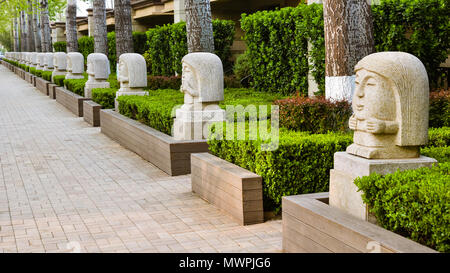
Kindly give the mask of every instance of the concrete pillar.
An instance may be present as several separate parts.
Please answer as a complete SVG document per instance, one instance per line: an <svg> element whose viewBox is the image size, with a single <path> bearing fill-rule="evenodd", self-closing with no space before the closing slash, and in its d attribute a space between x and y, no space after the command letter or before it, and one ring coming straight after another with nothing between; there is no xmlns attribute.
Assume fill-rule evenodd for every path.
<svg viewBox="0 0 450 273"><path fill-rule="evenodd" d="M93 9L91 8L86 9L86 10L88 14L88 36L94 36L94 26Z"/></svg>
<svg viewBox="0 0 450 273"><path fill-rule="evenodd" d="M65 28L65 22L56 22L52 25L51 29L52 31L51 37L52 35L52 41L55 42L66 41Z"/></svg>
<svg viewBox="0 0 450 273"><path fill-rule="evenodd" d="M186 0L174 0L174 23L177 23L181 21L186 21L185 1Z"/></svg>

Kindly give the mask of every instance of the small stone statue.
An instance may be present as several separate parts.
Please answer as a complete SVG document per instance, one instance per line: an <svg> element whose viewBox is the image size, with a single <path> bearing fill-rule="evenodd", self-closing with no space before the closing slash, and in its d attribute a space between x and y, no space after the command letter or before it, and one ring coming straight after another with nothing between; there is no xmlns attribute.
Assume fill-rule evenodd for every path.
<svg viewBox="0 0 450 273"><path fill-rule="evenodd" d="M354 143L347 148L348 153L371 159L389 159L414 158L419 157L419 147L426 144L428 140L429 94L429 87L427 73L424 66L419 59L410 54L401 52L380 52L365 57L355 66L356 76L356 89L353 97L352 106L354 112L349 121L349 126L354 132Z"/></svg>
<svg viewBox="0 0 450 273"><path fill-rule="evenodd" d="M84 79L83 73L84 71L84 58L82 54L78 52L70 52L66 54L67 62L67 66L66 71L67 69L66 79Z"/></svg>
<svg viewBox="0 0 450 273"><path fill-rule="evenodd" d="M107 80L109 76L109 61L106 55L101 53L93 53L88 55L87 60L87 66L88 80L85 85L85 91L84 93L86 98L92 98L92 88L109 88L110 84Z"/></svg>
<svg viewBox="0 0 450 273"><path fill-rule="evenodd" d="M52 81L54 84L54 76L61 75L66 75L66 53L62 52L57 52L53 54L53 59L54 69L52 75Z"/></svg>
<svg viewBox="0 0 450 273"><path fill-rule="evenodd" d="M207 124L225 120L225 112L217 104L224 99L223 69L221 59L214 54L203 52L187 54L182 60L182 81L181 92L185 93L184 100L184 105L176 111L176 118L174 124L174 138L182 140L203 139L207 137Z"/></svg>
<svg viewBox="0 0 450 273"><path fill-rule="evenodd" d="M37 64L37 52L32 52L31 55L31 63L30 67L32 67L36 68Z"/></svg>
<svg viewBox="0 0 450 273"><path fill-rule="evenodd" d="M37 61L36 70L43 70L44 68L44 59L45 53L37 53Z"/></svg>
<svg viewBox="0 0 450 273"><path fill-rule="evenodd" d="M53 53L47 52L49 53L45 53L44 70L45 71L53 71L54 67L53 62Z"/></svg>
<svg viewBox="0 0 450 273"><path fill-rule="evenodd" d="M116 111L118 110L117 97L124 95L146 95L149 93L143 90L143 88L147 87L147 79L146 62L143 56L139 54L135 53L124 53L119 58L119 65L118 80L120 84L120 89L116 93Z"/></svg>

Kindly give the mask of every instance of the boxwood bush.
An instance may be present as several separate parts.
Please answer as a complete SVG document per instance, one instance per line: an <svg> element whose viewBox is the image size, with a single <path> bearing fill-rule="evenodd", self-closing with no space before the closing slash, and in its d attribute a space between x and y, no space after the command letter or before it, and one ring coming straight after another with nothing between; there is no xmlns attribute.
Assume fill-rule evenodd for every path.
<svg viewBox="0 0 450 273"><path fill-rule="evenodd" d="M70 91L81 96L84 96L84 88L85 84L87 81L87 79L64 79L63 84L64 82L64 86Z"/></svg>
<svg viewBox="0 0 450 273"><path fill-rule="evenodd" d="M427 145L429 147L441 147L450 146L450 127L443 127L441 128L430 128L429 131L429 141Z"/></svg>
<svg viewBox="0 0 450 273"><path fill-rule="evenodd" d="M59 41L61 42L57 42L53 43L54 52L67 52L67 42L63 41Z"/></svg>
<svg viewBox="0 0 450 273"><path fill-rule="evenodd" d="M445 126L450 126L450 89L445 90L441 89L430 93L429 126L437 128Z"/></svg>
<svg viewBox="0 0 450 273"><path fill-rule="evenodd" d="M63 87L64 85L64 83L65 75L57 75L53 77L53 80L56 85Z"/></svg>
<svg viewBox="0 0 450 273"><path fill-rule="evenodd" d="M51 81L52 71L43 71L42 73L42 77L44 80Z"/></svg>
<svg viewBox="0 0 450 273"><path fill-rule="evenodd" d="M363 193L362 197L364 202L369 205L370 211L374 213L379 224L383 227L387 229L409 238L419 243L430 247L442 252L450 252L450 162L437 164L431 168L423 168L394 173L383 176L376 174L356 179L355 183Z"/></svg>
<svg viewBox="0 0 450 273"><path fill-rule="evenodd" d="M35 75L38 77L42 77L42 74L43 70L37 70L36 68L35 73Z"/></svg>
<svg viewBox="0 0 450 273"><path fill-rule="evenodd" d="M445 146L443 147L425 147L421 148L421 155L422 155L436 159L439 163L450 162L450 146Z"/></svg>
<svg viewBox="0 0 450 273"><path fill-rule="evenodd" d="M114 88L96 88L92 89L92 100L97 103L101 105L103 109L111 109L115 107L115 101L116 93L118 89Z"/></svg>
<svg viewBox="0 0 450 273"><path fill-rule="evenodd" d="M30 67L30 71L29 72L33 75L37 74L36 73L36 68L34 67Z"/></svg>

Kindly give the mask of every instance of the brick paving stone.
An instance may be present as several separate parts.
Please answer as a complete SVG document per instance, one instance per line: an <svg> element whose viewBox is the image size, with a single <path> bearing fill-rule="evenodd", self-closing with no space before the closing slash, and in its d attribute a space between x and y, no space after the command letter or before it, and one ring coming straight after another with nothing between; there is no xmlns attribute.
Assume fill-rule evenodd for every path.
<svg viewBox="0 0 450 273"><path fill-rule="evenodd" d="M249 226L240 226L230 217L192 193L189 175L170 177L156 167L102 134L99 128L91 127L55 101L50 99L16 75L0 65L0 143L0 253L19 252L120 252L281 252L281 220L276 220Z"/></svg>

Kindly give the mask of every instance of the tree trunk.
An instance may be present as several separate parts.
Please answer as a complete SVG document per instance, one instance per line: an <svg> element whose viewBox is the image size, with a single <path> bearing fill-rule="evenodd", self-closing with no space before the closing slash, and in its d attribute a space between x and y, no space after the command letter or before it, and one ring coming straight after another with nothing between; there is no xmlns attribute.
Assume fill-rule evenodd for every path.
<svg viewBox="0 0 450 273"><path fill-rule="evenodd" d="M115 26L116 42L116 59L118 63L121 54L126 53L133 53L134 51L133 41L132 34L132 28L131 7L130 0L115 0L114 5Z"/></svg>
<svg viewBox="0 0 450 273"><path fill-rule="evenodd" d="M67 48L67 52L76 52L78 51L77 30L76 19L77 7L76 0L68 0L67 2L66 17L66 32Z"/></svg>
<svg viewBox="0 0 450 273"><path fill-rule="evenodd" d="M93 8L94 30L94 52L98 53L102 53L108 55L107 32L106 17L106 13L105 0L93 0Z"/></svg>
<svg viewBox="0 0 450 273"><path fill-rule="evenodd" d="M326 83L325 92L327 98L338 100L345 99L350 101L353 95L354 85L354 67L359 60L368 55L374 52L374 46L372 20L370 7L366 1L354 0L326 0L324 3L324 18L326 65Z"/></svg>
<svg viewBox="0 0 450 273"><path fill-rule="evenodd" d="M28 0L28 4L27 23L27 35L28 33L27 40L27 51L31 52L35 52L36 50L35 46L34 33L33 16L33 12L32 1L30 0Z"/></svg>
<svg viewBox="0 0 450 273"><path fill-rule="evenodd" d="M52 46L51 33L49 21L48 2L48 0L41 0L40 4L41 6L41 37L42 51L45 52L53 52ZM76 45L78 45L77 42Z"/></svg>
<svg viewBox="0 0 450 273"><path fill-rule="evenodd" d="M19 26L18 19L16 16L14 19L14 52L16 52L20 51L19 42Z"/></svg>
<svg viewBox="0 0 450 273"><path fill-rule="evenodd" d="M26 24L25 11L21 11L20 14L20 51L22 52L26 52L27 50L27 41Z"/></svg>
<svg viewBox="0 0 450 273"><path fill-rule="evenodd" d="M44 52L43 48L42 50L41 39L41 35L40 31L41 27L39 17L39 9L35 6L33 9L33 22L34 28L33 26L34 33L35 47L37 52ZM35 3L38 4L38 2Z"/></svg>
<svg viewBox="0 0 450 273"><path fill-rule="evenodd" d="M208 0L185 0L186 20L186 27L187 33L188 51L189 53L196 52L209 52L214 53L214 44L212 22L211 14L210 1Z"/></svg>

